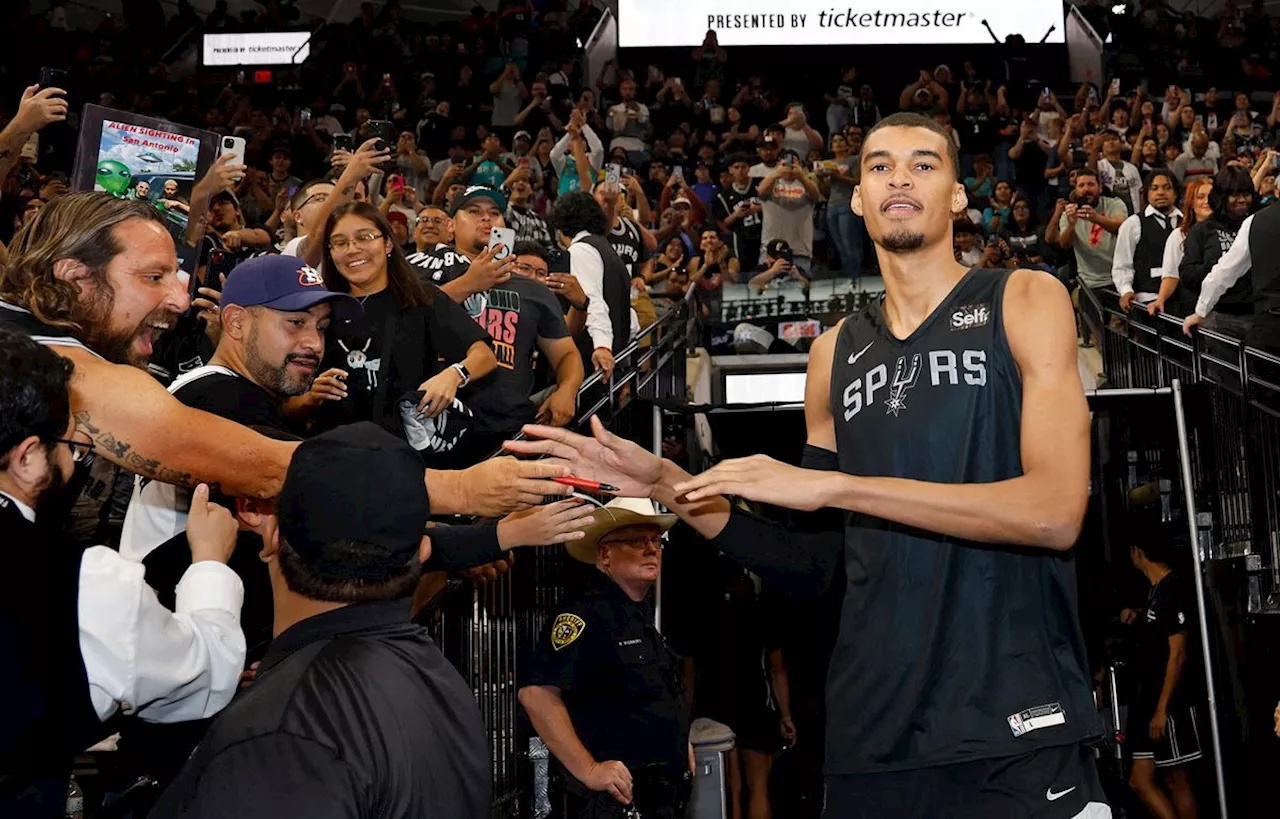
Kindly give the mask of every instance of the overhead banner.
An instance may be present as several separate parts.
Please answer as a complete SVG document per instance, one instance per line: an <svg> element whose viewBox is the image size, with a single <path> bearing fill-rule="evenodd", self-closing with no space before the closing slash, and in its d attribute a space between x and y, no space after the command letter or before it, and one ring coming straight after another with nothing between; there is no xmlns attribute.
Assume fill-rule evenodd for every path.
<svg viewBox="0 0 1280 819"><path fill-rule="evenodd" d="M702 43L708 30L714 30L721 46L868 45L909 44L991 44L992 36L982 22L986 20L1001 41L1010 34L1019 34L1028 42L1064 42L1064 8L1061 0L854 0L842 4L807 0L669 0L618 0L619 45L623 47L696 46Z"/></svg>
<svg viewBox="0 0 1280 819"><path fill-rule="evenodd" d="M311 33L307 31L289 32L204 34L203 40L203 65L208 66L248 66L301 64L309 55Z"/></svg>

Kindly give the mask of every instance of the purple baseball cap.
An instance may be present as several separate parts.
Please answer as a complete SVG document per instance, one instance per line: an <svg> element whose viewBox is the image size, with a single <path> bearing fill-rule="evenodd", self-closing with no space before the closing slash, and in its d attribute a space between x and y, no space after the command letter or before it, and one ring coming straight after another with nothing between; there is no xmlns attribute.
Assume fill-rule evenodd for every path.
<svg viewBox="0 0 1280 819"><path fill-rule="evenodd" d="M331 302L334 320L352 320L360 317L363 311L360 303L349 295L328 290L319 272L309 266L300 257L281 255L265 255L250 259L237 265L228 277L221 296L221 305L261 306L280 311L304 311L321 302Z"/></svg>

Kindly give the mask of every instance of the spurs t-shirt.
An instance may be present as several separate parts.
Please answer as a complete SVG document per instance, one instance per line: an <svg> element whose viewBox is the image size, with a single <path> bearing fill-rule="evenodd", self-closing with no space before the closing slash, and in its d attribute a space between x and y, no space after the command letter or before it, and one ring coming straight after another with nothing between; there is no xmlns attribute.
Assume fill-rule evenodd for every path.
<svg viewBox="0 0 1280 819"><path fill-rule="evenodd" d="M734 254L748 267L753 267L758 260L763 226L763 213L756 213L741 218L732 225L731 235ZM762 203L756 192L755 185L751 184L744 191L739 191L732 185L721 189L713 203L713 215L717 221L724 221L731 213Z"/></svg>
<svg viewBox="0 0 1280 819"><path fill-rule="evenodd" d="M610 245L626 267L629 274L635 276L636 268L643 256L643 243L638 226L630 219L624 217L619 219L619 223L613 227L606 237Z"/></svg>
<svg viewBox="0 0 1280 819"><path fill-rule="evenodd" d="M472 428L479 434L507 433L533 420L536 408L529 399L534 385L534 355L538 338L557 339L569 336L562 311L555 297L544 285L528 279L514 277L505 283L468 298L463 305L467 314L491 336L498 367L496 371L475 388L467 402L473 414ZM465 273L468 263L451 248L439 253L443 263L431 276L444 284Z"/></svg>
<svg viewBox="0 0 1280 819"><path fill-rule="evenodd" d="M390 289L361 298L364 314L354 320L332 322L326 337L326 355L319 371L335 367L347 371L347 397L339 402L325 402L316 416L316 427L323 429L369 419L399 432L398 414L393 411L399 398L418 389L420 385L446 366L463 361L471 344L489 339L468 317L465 311L431 283L425 282L432 296L432 304L400 310ZM373 417L379 390L384 391L383 417ZM390 326L392 338L386 336Z"/></svg>
<svg viewBox="0 0 1280 819"><path fill-rule="evenodd" d="M1157 703L1163 686L1169 654L1169 638L1179 633L1190 634L1192 626L1191 619L1195 610L1185 586L1177 574L1171 572L1150 588L1145 615L1140 617L1137 628L1135 668L1141 701L1152 707ZM1172 709L1189 703L1188 694L1196 677L1193 668L1185 668L1170 703ZM1188 650L1188 657L1195 658L1194 653Z"/></svg>

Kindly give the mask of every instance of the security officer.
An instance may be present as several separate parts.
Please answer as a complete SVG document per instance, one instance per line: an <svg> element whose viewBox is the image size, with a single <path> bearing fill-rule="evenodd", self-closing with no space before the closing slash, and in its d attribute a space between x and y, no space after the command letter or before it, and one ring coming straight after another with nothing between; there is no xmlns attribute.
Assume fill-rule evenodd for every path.
<svg viewBox="0 0 1280 819"><path fill-rule="evenodd" d="M596 521L578 541L566 544L571 556L594 565L603 573L600 584L551 620L518 695L535 729L565 771L566 816L578 819L609 819L613 817L671 819L682 816L689 795L692 752L688 743L689 719L683 703L679 658L654 627L649 594L661 571L663 533L676 523L674 515L657 514L649 499L617 498L596 513Z"/></svg>

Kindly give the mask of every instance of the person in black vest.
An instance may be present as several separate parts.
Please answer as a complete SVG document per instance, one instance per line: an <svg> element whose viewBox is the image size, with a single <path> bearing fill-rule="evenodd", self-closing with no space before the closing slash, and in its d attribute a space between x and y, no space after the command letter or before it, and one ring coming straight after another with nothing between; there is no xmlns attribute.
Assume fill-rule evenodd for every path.
<svg viewBox="0 0 1280 819"><path fill-rule="evenodd" d="M1213 311L1243 283L1252 295L1252 316L1245 320L1243 339L1247 345L1270 351L1280 350L1280 246L1280 203L1273 203L1244 220L1229 251L1223 255L1204 279L1195 309L1184 321L1184 330L1189 336L1193 328L1204 323Z"/></svg>
<svg viewBox="0 0 1280 819"><path fill-rule="evenodd" d="M30 338L0 328L0 532L4 533L6 570L15 581L0 601L0 690L9 711L0 725L0 816L13 819L62 817L74 756L111 733L103 723L118 712L150 721L173 722L203 718L221 710L234 695L246 652L238 621L243 591L239 578L225 565L236 542L236 524L229 512L208 502L208 486L196 487L190 524L191 564L178 587L176 613L163 608L143 579L143 569L103 545L81 550L70 547L60 532L74 497L74 476L95 448L77 428L69 407L74 364Z"/></svg>
<svg viewBox="0 0 1280 819"><path fill-rule="evenodd" d="M602 371L606 379L611 378L615 364L614 355L628 344L630 334L631 294L630 276L626 266L607 241L608 223L604 211L589 192L571 192L557 200L550 218L559 242L570 254L570 273L578 279L587 297L586 329L576 339L584 362L590 361L595 371Z"/></svg>
<svg viewBox="0 0 1280 819"><path fill-rule="evenodd" d="M1135 301L1143 305L1155 300L1159 294L1164 253L1169 236L1182 220L1183 214L1176 204L1179 192L1176 178L1170 170L1158 169L1148 174L1144 184L1143 195L1147 204L1142 214L1132 214L1120 226L1115 245L1112 275L1120 300L1120 308L1127 312Z"/></svg>
<svg viewBox="0 0 1280 819"><path fill-rule="evenodd" d="M1249 215L1256 199L1256 191L1249 173L1241 168L1228 166L1217 173L1210 196L1213 215L1193 227L1187 237L1183 259L1179 267L1179 284L1177 292L1187 316L1196 311L1204 282L1208 274L1232 246L1243 223ZM1229 288L1213 297L1214 314L1208 328L1240 337L1247 331L1253 311L1253 297L1250 278L1241 275ZM1201 318L1209 316L1207 308Z"/></svg>
<svg viewBox="0 0 1280 819"><path fill-rule="evenodd" d="M1101 730L1077 610L1077 578L1069 552L1079 535L1088 501L1089 412L1077 369L1077 329L1068 293L1052 275L1038 271L969 268L953 259L953 220L967 205L956 148L947 131L923 115L899 113L882 120L866 137L853 209L865 218L884 277L886 294L820 337L811 348L806 383L807 444L800 468L760 455L726 461L696 477L608 431L594 418L592 439L551 427L527 426L531 440L507 443L510 451L551 456L580 476L613 484L626 496L651 497L671 509L727 555L793 595L816 596L830 583L837 562L847 567L841 622L827 677L826 816L836 817L1034 816L1049 819L1110 816L1091 748ZM827 510L836 521L811 534L734 509L725 495L805 511Z"/></svg>
<svg viewBox="0 0 1280 819"><path fill-rule="evenodd" d="M408 621L409 601L433 544L422 525L432 512L417 453L404 441L373 424L364 421L321 434L299 444L277 501L238 501L239 520L260 535L275 602L274 639L250 689L222 713L150 815L156 819L211 817L358 816L386 815L470 819L488 814L492 789L489 748L479 710L469 688L422 628Z"/></svg>

